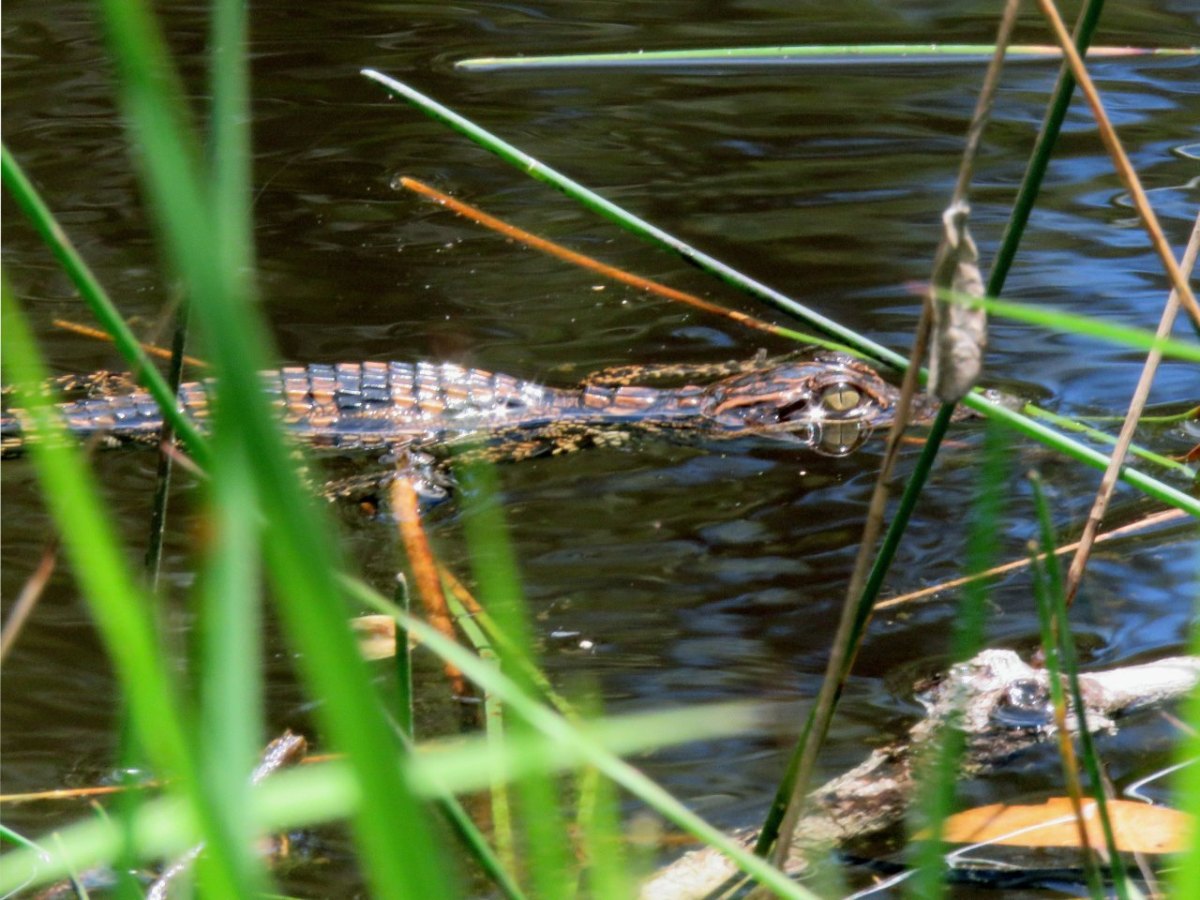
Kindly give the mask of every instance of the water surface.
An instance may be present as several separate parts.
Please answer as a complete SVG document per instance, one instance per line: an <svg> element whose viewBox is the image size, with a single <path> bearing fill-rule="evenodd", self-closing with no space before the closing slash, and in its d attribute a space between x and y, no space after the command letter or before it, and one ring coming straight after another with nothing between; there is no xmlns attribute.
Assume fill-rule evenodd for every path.
<svg viewBox="0 0 1200 900"><path fill-rule="evenodd" d="M973 64L459 73L453 61L483 55L818 42L991 41L995 4L865 3L734 3L254 3L252 23L256 237L264 309L283 362L441 358L564 385L599 367L640 362L714 362L787 346L527 251L390 186L399 174L417 177L552 240L736 308L779 318L673 257L621 232L402 105L356 74L366 65L403 79L674 234L876 340L903 351L919 305L910 286L926 278L982 68ZM556 682L597 684L612 712L733 698L807 701L818 689L879 453L878 441L848 459L822 458L763 441L687 448L653 441L629 448L542 459L501 469L503 498L549 671ZM108 62L88 2L12 0L4 15L4 138L125 313L151 333L170 297L113 106ZM1006 294L1015 298L1153 328L1167 285L1084 110L1074 110ZM104 779L112 766L112 678L65 565L4 669L4 791L43 789ZM1180 527L1099 550L1074 620L1090 665L1109 665L1181 651L1197 590L1194 530ZM1200 83L1194 59L1126 59L1095 63L1096 79L1175 248L1183 246L1199 201ZM899 734L915 713L905 685L944 661L956 595L879 618L872 627L821 768L831 775L859 762L870 744ZM1027 392L1063 414L1120 414L1141 367L1136 353L1000 321L994 325L989 378ZM762 812L786 755L786 742L755 736L662 753L643 761L648 772L718 824L744 824ZM1051 63L1022 62L1007 72L972 194L975 232L985 264L995 247L1056 71ZM940 464L887 586L894 595L959 573L968 507L977 483L980 425L964 423ZM34 318L42 347L57 372L116 367L111 349L50 327L51 318L86 316L67 281L9 204L4 207L4 272ZM7 605L32 569L50 530L26 462L4 464L3 588ZM141 554L156 461L147 452L99 457L95 461L132 556ZM1098 41L1175 46L1200 27L1193 4L1136 2L1111 9ZM192 578L196 486L179 484L166 557L166 622L183 647L191 624L181 599ZM1076 534L1099 476L1018 441L1013 471L1043 470L1063 536ZM1027 650L1037 642L1028 579L1018 573L995 587L989 642ZM396 567L392 525L341 509L347 552L381 586ZM1108 759L1128 780L1147 774L1169 758L1171 735L1152 714L1134 719ZM173 3L165 19L195 101L204 100L204 6ZM293 684L286 649L274 639L267 706L272 725L311 728L309 700ZM334 865L303 868L286 887L301 895L346 894L358 883L332 842ZM1048 756L1014 782L995 777L972 793L979 801L1058 790L1058 771ZM1033 530L1025 483L1015 475L1001 558L1020 556ZM1164 365L1151 401L1175 409L1200 396L1195 367ZM468 570L452 502L430 512L432 536L453 566ZM5 809L6 824L35 835L82 812L40 805ZM452 718L434 668L424 671L430 731ZM1197 439L1178 429L1143 436L1165 452L1181 452ZM1123 489L1111 518L1123 523L1151 507ZM1017 38L1043 43L1046 28L1027 12Z"/></svg>

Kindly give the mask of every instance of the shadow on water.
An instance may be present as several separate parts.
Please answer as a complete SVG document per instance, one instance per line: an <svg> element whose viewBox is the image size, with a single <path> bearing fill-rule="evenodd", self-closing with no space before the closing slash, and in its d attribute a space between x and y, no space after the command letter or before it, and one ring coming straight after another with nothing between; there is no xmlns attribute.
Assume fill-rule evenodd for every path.
<svg viewBox="0 0 1200 900"><path fill-rule="evenodd" d="M765 339L519 248L389 186L399 173L422 179L544 236L672 285L747 310L752 302L591 216L398 103L356 74L368 65L401 77L662 227L883 343L903 349L918 306L907 285L926 278L981 69L970 66L808 68L462 74L451 63L472 55L830 41L991 40L993 5L859 3L796 10L794 4L601 3L309 4L256 2L252 10L256 232L263 301L284 361L447 359L562 385L604 366L641 362L706 362L753 355ZM502 469L503 498L552 678L596 682L611 712L750 696L806 700L816 693L879 454L878 440L846 459L823 458L753 441L696 448L654 443L536 460ZM4 138L125 312L149 328L169 298L115 116L104 53L88 2L13 0L4 10ZM1165 296L1164 282L1083 111L1075 111L1008 289L1009 296L1146 325ZM2 741L6 792L101 781L113 741L110 676L68 573L60 571L5 669ZM1177 652L1185 640L1195 583L1194 534L1179 528L1101 551L1079 609L1078 631L1093 660L1109 664ZM1194 167L1200 141L1194 60L1131 59L1100 63L1093 70L1172 241L1181 246L1198 201ZM951 597L883 617L874 624L823 765L832 773L857 763L883 723L898 733L913 707L889 673L930 669L943 658L954 609ZM1000 321L993 330L992 375L1028 387L1060 412L1121 412L1141 365L1133 354ZM787 750L757 737L666 752L644 762L648 772L715 822L741 825L765 807ZM985 262L996 242L1055 72L1051 65L1024 62L1007 73L974 194L975 230ZM964 512L974 487L978 427L966 423L936 473L889 582L895 594L959 574ZM4 205L4 267L58 372L114 367L109 348L50 328L50 319L83 317L70 287L9 204ZM3 588L7 605L35 563L48 528L26 464L4 464ZM131 548L141 546L154 474L152 454L109 454L95 461ZM1171 45L1200 25L1189 4L1128 4L1109 13L1106 42ZM1079 524L1097 477L1021 445L1018 472L1036 465L1045 473L1064 532ZM995 588L991 642L1027 650L1038 629L1025 575L1013 575ZM377 584L387 584L395 557L391 526L342 509L348 549ZM202 90L204 5L171 4L166 21L195 91ZM304 724L309 714L279 642L270 665L269 715L279 726ZM188 585L192 485L179 484L164 566L168 586ZM1170 754L1160 728L1114 747L1116 770L1144 775ZM448 503L431 513L431 530L451 565L466 571L455 509ZM1196 375L1183 364L1165 365L1152 402L1195 402ZM63 821L64 810L30 806L5 811L9 826L37 833ZM999 555L1020 556L1032 529L1023 485L1012 486L1018 516ZM356 875L335 867L293 887L333 891ZM1055 783L1054 763L1022 776L1023 791ZM432 670L428 718L448 715ZM1154 436L1171 453L1196 440L1180 432ZM168 624L186 642L187 611L169 606ZM1142 505L1125 493L1114 518L1131 518ZM1045 39L1032 15L1020 39Z"/></svg>

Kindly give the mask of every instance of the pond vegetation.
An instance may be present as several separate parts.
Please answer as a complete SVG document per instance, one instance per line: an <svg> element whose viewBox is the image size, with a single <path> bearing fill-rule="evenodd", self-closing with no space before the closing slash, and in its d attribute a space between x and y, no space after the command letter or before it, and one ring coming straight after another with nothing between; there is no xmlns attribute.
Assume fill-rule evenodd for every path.
<svg viewBox="0 0 1200 900"><path fill-rule="evenodd" d="M1154 891L1162 866L1131 867L1121 805L1107 807L1103 752L1079 718L1135 705L1088 706L1070 621L1093 541L1104 532L1105 506L1118 480L1180 517L1200 517L1194 459L1136 446L1137 462L1121 463L1145 413L1133 404L1113 450L1046 424L1047 411L951 389L896 503L888 454L818 696L805 699L803 724L771 805L752 835L713 826L627 760L660 748L780 729L780 711L754 699L607 715L599 692L555 681L539 663L544 647L494 470L469 460L456 467L455 497L474 589L432 550L419 500L404 477L391 481L385 505L406 554L405 573L394 593L351 573L329 507L316 499L262 390L260 374L278 358L258 298L252 205L247 10L235 0L212 4L207 103L194 110L148 3L111 0L100 5L129 134L167 268L186 298L176 317L218 384L209 428L202 432L175 407L184 339L177 336L169 377L162 377L90 269L5 146L3 182L162 412L193 474L163 465L160 477L199 479L204 537L195 550L187 665L158 620L151 559L145 576L132 567L86 451L65 437L29 318L6 280L3 292L3 368L33 436L28 453L73 574L112 663L125 719L115 768L153 772L155 791L131 782L112 807L43 836L4 829L14 847L0 861L0 892L31 890L105 866L119 873L118 896L144 890L129 871L157 864L168 868L150 895L165 896L191 877L201 897L267 896L273 877L258 850L258 835L348 821L371 896L629 897L664 862L628 836L632 800L718 856L721 878L736 871L780 897L835 896L849 891L836 864L800 879L792 838L809 850L805 814L821 802L815 767L889 570L959 403L988 419L972 507L947 526L967 535L950 663L969 661L988 645L989 574L1008 522L1025 515L1030 541L1027 564L1041 628L1047 720L1014 727L1056 739L1063 758L1063 793L1077 812L1092 797L1103 822L1100 845L1069 847L1076 876L1093 896ZM1081 59L1068 58L989 279L970 292L975 250L962 222L947 225L915 351L916 362L767 286L563 175L419 91L373 69L365 76L582 204L773 307L799 324L758 328L787 341L810 331L896 373L908 370L907 398L916 390L927 326L950 309L1022 318L1042 327L1148 349L1144 397L1159 358L1196 361L1200 314L1187 282L1200 231L1178 265L1118 139L1093 101L1107 145L1168 272L1170 294L1157 336L999 300L1077 80L1094 92ZM910 772L894 811L908 816L903 890L932 897L945 889L948 842L967 843L954 812L961 773L985 770L966 712L950 698L925 731L912 730ZM283 759L258 760L271 717L262 651L267 617L279 620L330 757L283 769ZM1053 492L1039 474L1028 476L1029 505L1010 502L1016 443L1032 440L1107 475L1068 569L1061 571ZM417 731L431 652L455 694L478 697L458 710L480 728L454 740ZM1173 890L1180 897L1200 893L1200 839L1169 819L1162 845L1175 854ZM369 662L346 616L349 608L371 609L386 619L359 622L399 650ZM991 94L1004 76L994 57L967 145L986 148ZM1195 760L1200 712L1194 696L1177 737L1181 762ZM1184 767L1174 804L1193 817L1200 806L1200 775ZM927 210L966 209L973 166L969 153L956 187ZM1096 2L1084 11L1074 42L1086 48L1100 10ZM654 896L705 894L713 885L667 888L661 871ZM1196 420L1195 407L1169 410L1159 428ZM1061 41L1067 35L1048 0L1041 5ZM1011 4L997 43L1007 44L1017 4ZM891 452L905 441L902 421L888 439ZM291 755L298 744L285 736L272 752ZM1156 701L1188 691L1188 676ZM983 353L957 344L951 357ZM857 793L880 786L865 775ZM1192 329L1173 327L1176 309Z"/></svg>

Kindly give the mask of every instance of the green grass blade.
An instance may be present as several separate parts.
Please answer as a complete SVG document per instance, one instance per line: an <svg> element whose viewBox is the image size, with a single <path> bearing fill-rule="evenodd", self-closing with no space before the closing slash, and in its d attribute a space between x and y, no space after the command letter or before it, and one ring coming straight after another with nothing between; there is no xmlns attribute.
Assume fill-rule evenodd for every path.
<svg viewBox="0 0 1200 900"><path fill-rule="evenodd" d="M992 265L986 288L987 295L998 296L1002 294L1004 285L1036 200L1076 84L1069 62L1065 59L1060 67L1055 87L1036 141ZM1075 45L1080 53L1090 53L1089 45L1104 5L1104 0L1088 0L1078 17L1074 38Z"/></svg>
<svg viewBox="0 0 1200 900"><path fill-rule="evenodd" d="M577 737L564 743L560 735L542 733L508 744L500 751L481 737L435 742L406 757L393 756L396 766L406 768L407 779L424 798L438 801L453 792L467 792L486 787L493 772L521 773L537 766L558 772L582 764L599 748L609 754L634 754L691 740L706 740L755 732L776 718L747 703L711 705L662 713L639 713L590 723L585 731L566 725ZM339 760L280 771L257 787L245 812L249 825L263 833L300 828L352 816L363 800L360 784L347 760ZM49 839L30 842L0 858L0 895L15 889L34 873L34 885L52 882L73 869L83 870L114 857L121 842L120 824L107 818L90 817L57 831L57 850ZM133 817L133 841L139 860L175 856L200 838L194 818L178 797L168 796L145 802ZM483 685L494 686L499 674L461 648ZM366 587L359 598L391 614L397 610ZM792 891L787 896L811 897L808 893Z"/></svg>
<svg viewBox="0 0 1200 900"><path fill-rule="evenodd" d="M1076 461L1102 471L1108 466L1109 457L1095 449L1066 438L1043 424L972 393L963 399L962 404L972 409L983 412L990 418L1001 420L1019 432L1035 439ZM1124 466L1121 471L1120 479L1145 494L1200 519L1200 500L1181 491L1130 466Z"/></svg>
<svg viewBox="0 0 1200 900"><path fill-rule="evenodd" d="M940 291L937 298L942 302L958 304L973 308L982 308L990 314L1013 319L1054 331L1071 333L1086 336L1137 349L1161 352L1164 356L1192 362L1200 362L1200 345L1186 341L1170 338L1159 339L1152 331L1105 321L1095 318L1040 306L1033 306L991 297L983 297Z"/></svg>
<svg viewBox="0 0 1200 900"><path fill-rule="evenodd" d="M632 214L554 169L546 165L408 85L372 69L363 69L362 74L385 87L389 92L408 100L429 116L447 125L534 178L549 184L589 209L615 222L626 230L666 247L698 267L766 301L843 343L875 359L903 368L904 358L883 346L871 341L760 282L754 280L661 229Z"/></svg>
<svg viewBox="0 0 1200 900"><path fill-rule="evenodd" d="M883 65L958 62L986 62L995 52L995 45L966 43L868 43L863 44L801 45L546 55L472 58L456 62L455 69L477 72L540 69L583 69L600 67L699 66L723 67L745 65L813 63L820 65L870 64L875 63ZM1095 47L1088 51L1089 57L1174 56L1196 56L1200 51L1197 47L1162 48ZM1054 59L1062 57L1056 45L1009 45L1005 55L1017 59Z"/></svg>
<svg viewBox="0 0 1200 900"><path fill-rule="evenodd" d="M1066 618L1058 616L1060 608L1054 597L1064 597L1062 580L1057 558L1052 555L1054 549L1048 509L1040 479L1035 473L1031 478L1041 540L1030 542L1032 585L1038 615L1043 655L1047 672L1052 705L1060 728L1057 736L1067 793L1076 804L1083 797L1078 774L1073 765L1074 756L1070 738L1061 727L1066 717L1066 700L1063 688L1063 649L1069 642ZM1098 900L1105 897L1102 875L1093 850L1082 840L1079 848L1090 895ZM1038 551L1051 554L1043 558Z"/></svg>
<svg viewBox="0 0 1200 900"><path fill-rule="evenodd" d="M536 669L527 605L497 494L493 467L480 463L457 467L456 474L461 486L463 530L478 588L479 600L507 640L496 645L503 670L531 697L538 693L529 672ZM558 782L549 772L534 770L516 780L515 786L520 802L520 832L524 839L527 866L535 895L548 900L573 896L572 860ZM524 719L505 710L504 725L508 735L518 740L533 727Z"/></svg>
<svg viewBox="0 0 1200 900"><path fill-rule="evenodd" d="M1087 722L1086 708L1079 679L1078 662L1070 629L1066 596L1059 566L1050 512L1039 476L1035 472L1031 477L1040 535L1040 548L1045 557L1039 561L1039 568L1046 574L1044 598L1039 598L1040 605L1048 605L1052 619L1057 625L1057 653L1071 696L1071 706L1078 720L1079 755L1089 779L1106 846L1113 885L1120 900L1129 900L1130 895L1128 877L1124 863L1116 844L1097 749Z"/></svg>
<svg viewBox="0 0 1200 900"><path fill-rule="evenodd" d="M158 404L164 415L199 463L203 465L209 460L206 443L193 424L178 410L175 395L148 357L108 296L7 148L0 144L0 169L4 185L50 249L99 322L114 340L114 344Z"/></svg>
<svg viewBox="0 0 1200 900"><path fill-rule="evenodd" d="M1184 706L1184 720L1187 725L1177 751L1177 762L1183 766L1175 780L1175 789L1179 807L1195 822L1200 822L1200 731L1200 688L1193 691ZM1177 860L1171 879L1171 897L1200 897L1200 829L1193 826L1187 848ZM1200 591L1197 591L1193 604L1193 614L1190 643L1192 655L1200 655ZM1196 571L1196 583L1200 586L1200 545L1197 545L1194 560Z"/></svg>
<svg viewBox="0 0 1200 900"><path fill-rule="evenodd" d="M209 846L211 885L229 896L238 896L251 886L239 878L230 842L220 826L220 817L200 784L198 766L187 742L187 716L158 642L149 598L125 566L123 552L112 529L81 451L63 433L61 421L39 388L47 379L28 328L5 282L0 285L3 320L0 336L6 373L26 408L37 439L29 449L48 505L62 534L63 542L118 677L140 745L164 778L173 778L191 806L194 817L203 824Z"/></svg>
<svg viewBox="0 0 1200 900"><path fill-rule="evenodd" d="M497 778L488 787L490 798L491 828L498 858L507 871L516 871L516 841L511 804L507 782ZM456 593L444 584L444 594L454 620L476 654L483 660L500 666L500 659L476 617L460 602ZM485 689L483 701L484 726L487 739L498 746L506 739L503 704ZM481 609L481 616L488 616Z"/></svg>
<svg viewBox="0 0 1200 900"><path fill-rule="evenodd" d="M215 435L210 498L210 540L197 594L200 604L198 621L200 700L199 752L205 783L238 852L237 862L245 881L261 892L267 883L260 856L254 849L255 834L243 813L249 804L250 778L264 740L261 661L260 562L259 534L253 509L246 509L246 499L254 495L249 463L241 449L222 432ZM205 872L200 858L201 885Z"/></svg>
<svg viewBox="0 0 1200 900"><path fill-rule="evenodd" d="M204 571L200 602L201 750L205 781L236 847L244 881L261 892L268 883L260 855L252 847L256 837L242 813L249 803L250 777L265 738L261 681L260 549L252 469L246 449L237 439L236 428L221 428L215 436L210 501L214 537ZM240 0L218 0L213 4L210 69L213 94L210 124L210 161L214 231L210 239L215 260L246 296L253 263L249 200L250 166L246 64L245 10ZM205 858L198 860L199 886L205 894ZM226 411L218 409L219 425Z"/></svg>
<svg viewBox="0 0 1200 900"><path fill-rule="evenodd" d="M1092 427L1084 423L1041 409L1027 405L1024 409L1033 418L1043 420L1065 431L1081 433L1093 441L1110 446L1117 444L1117 438L1111 434ZM1196 470L1182 462L1162 455L1136 444L1131 444L1128 450L1131 454L1161 467L1175 472L1191 480L1195 480L1198 474ZM1195 416L1195 410L1174 416L1152 417L1143 416L1139 421L1140 424L1177 424Z"/></svg>

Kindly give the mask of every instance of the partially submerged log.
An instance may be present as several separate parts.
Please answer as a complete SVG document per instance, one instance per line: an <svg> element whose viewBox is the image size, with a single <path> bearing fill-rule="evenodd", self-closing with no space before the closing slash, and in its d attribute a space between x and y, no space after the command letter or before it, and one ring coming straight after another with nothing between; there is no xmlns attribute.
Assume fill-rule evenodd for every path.
<svg viewBox="0 0 1200 900"><path fill-rule="evenodd" d="M1053 735L1057 731L1050 702L1049 672L1026 665L1012 650L985 650L968 662L955 666L935 684L917 686L929 714L912 727L905 739L873 751L863 763L812 792L792 844L787 870L797 874L805 868L805 853L884 830L902 820L914 793L913 761L921 747L929 743L955 707L961 709L961 726L968 737L963 767L965 774L978 774L991 769L1014 754ZM1079 675L1089 731L1113 731L1115 716L1179 698L1200 683L1200 657L1174 657L1154 662ZM641 887L642 900L680 900L705 897L739 874L730 859L707 847L687 854L657 873ZM750 829L736 835L749 848L758 833ZM1066 725L1073 732L1078 729L1078 716L1071 714Z"/></svg>

